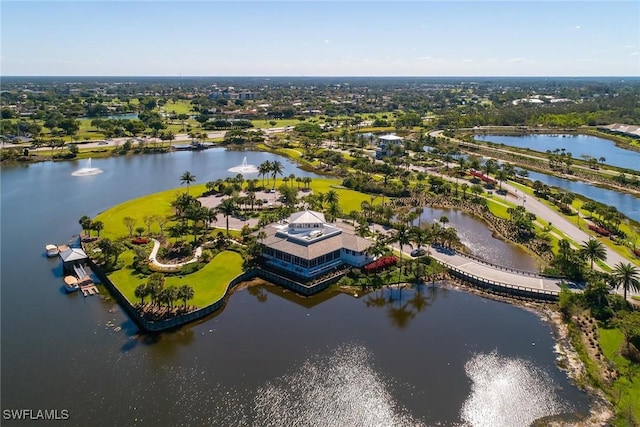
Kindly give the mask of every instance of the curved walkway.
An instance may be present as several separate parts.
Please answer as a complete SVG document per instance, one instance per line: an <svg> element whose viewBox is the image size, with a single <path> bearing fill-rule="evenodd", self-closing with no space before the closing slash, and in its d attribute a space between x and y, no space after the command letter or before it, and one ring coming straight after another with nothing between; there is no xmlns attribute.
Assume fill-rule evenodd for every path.
<svg viewBox="0 0 640 427"><path fill-rule="evenodd" d="M561 279L552 277L542 276L536 273L508 269L466 256L459 254L455 251L442 248L432 248L429 255L442 264L450 268L456 269L466 275L483 280L488 283L493 283L510 287L514 286L529 289L535 292L546 293L559 293L561 289L559 285Z"/></svg>
<svg viewBox="0 0 640 427"><path fill-rule="evenodd" d="M154 243L154 246L149 256L149 260L154 266L165 269L174 269L179 268L187 264L193 263L197 262L200 258L202 254L202 246L200 246L196 249L194 258L188 261L180 263L174 264L164 264L157 261L156 257L158 251L160 247L160 242L156 239L152 239Z"/></svg>

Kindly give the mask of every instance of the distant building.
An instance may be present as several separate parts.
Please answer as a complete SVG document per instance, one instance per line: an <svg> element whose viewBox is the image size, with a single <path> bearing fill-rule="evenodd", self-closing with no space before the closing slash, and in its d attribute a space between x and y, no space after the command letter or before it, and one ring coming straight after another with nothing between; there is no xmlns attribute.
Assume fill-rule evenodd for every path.
<svg viewBox="0 0 640 427"><path fill-rule="evenodd" d="M328 273L346 265L357 267L362 267L372 260L366 250L372 245L371 241L357 236L354 229L345 223L327 223L323 214L315 211L305 210L291 215L288 220L283 223L271 224L262 229L267 236L261 241L264 246L262 254L266 261L264 267L270 269L287 273L303 281L308 281Z"/></svg>
<svg viewBox="0 0 640 427"><path fill-rule="evenodd" d="M629 136L636 138L640 138L640 126L633 125L619 124L610 124L612 125L600 126L597 128L600 130L606 131L608 132L621 134Z"/></svg>
<svg viewBox="0 0 640 427"><path fill-rule="evenodd" d="M213 99L224 98L222 99L241 100L252 100L256 99L256 95L254 92L246 91L237 92L233 91L216 91L218 92L213 92L208 95L208 98Z"/></svg>
<svg viewBox="0 0 640 427"><path fill-rule="evenodd" d="M388 134L382 135L377 137L377 146L375 150L376 159L381 159L386 156L392 155L394 152L403 151L403 138L398 136L394 134Z"/></svg>

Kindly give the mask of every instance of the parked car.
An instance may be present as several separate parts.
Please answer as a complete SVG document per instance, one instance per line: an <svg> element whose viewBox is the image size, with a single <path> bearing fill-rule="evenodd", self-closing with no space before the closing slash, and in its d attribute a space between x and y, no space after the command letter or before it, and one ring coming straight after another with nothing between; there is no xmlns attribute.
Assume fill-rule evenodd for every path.
<svg viewBox="0 0 640 427"><path fill-rule="evenodd" d="M424 248L418 248L411 251L410 255L413 257L425 256L426 252Z"/></svg>

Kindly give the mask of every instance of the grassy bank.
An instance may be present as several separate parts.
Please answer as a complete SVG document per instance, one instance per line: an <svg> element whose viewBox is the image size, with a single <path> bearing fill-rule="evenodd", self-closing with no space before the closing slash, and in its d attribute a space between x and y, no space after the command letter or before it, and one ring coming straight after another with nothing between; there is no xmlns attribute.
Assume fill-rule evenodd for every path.
<svg viewBox="0 0 640 427"><path fill-rule="evenodd" d="M242 273L242 256L235 251L223 251L203 268L192 274L181 276L166 276L165 287L174 286L191 285L194 290L194 298L187 303L201 308L214 303L224 296L228 283L235 277ZM140 301L133 292L137 286L147 281L148 276L137 274L131 266L134 254L129 250L120 257L125 261L125 267L110 274L109 278L127 298L130 302L134 304Z"/></svg>
<svg viewBox="0 0 640 427"><path fill-rule="evenodd" d="M620 375L606 390L611 397L616 409L618 415L617 422L618 425L625 425L632 420L640 421L640 365L634 364L622 356L620 352L624 344L624 337L621 331L616 328L606 328L600 327L598 331L600 347L608 361L613 364Z"/></svg>

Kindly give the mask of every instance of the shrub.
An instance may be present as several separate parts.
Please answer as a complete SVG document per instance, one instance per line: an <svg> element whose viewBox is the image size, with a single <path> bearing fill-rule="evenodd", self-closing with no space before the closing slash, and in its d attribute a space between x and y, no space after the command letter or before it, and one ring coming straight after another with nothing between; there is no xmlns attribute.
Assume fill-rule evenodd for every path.
<svg viewBox="0 0 640 427"><path fill-rule="evenodd" d="M138 238L133 238L131 241L133 244L140 245L149 243L149 239L140 237L136 237Z"/></svg>
<svg viewBox="0 0 640 427"><path fill-rule="evenodd" d="M364 267L364 271L369 274L369 273L373 273L381 271L389 267L397 264L398 258L394 256L384 256L369 264Z"/></svg>

